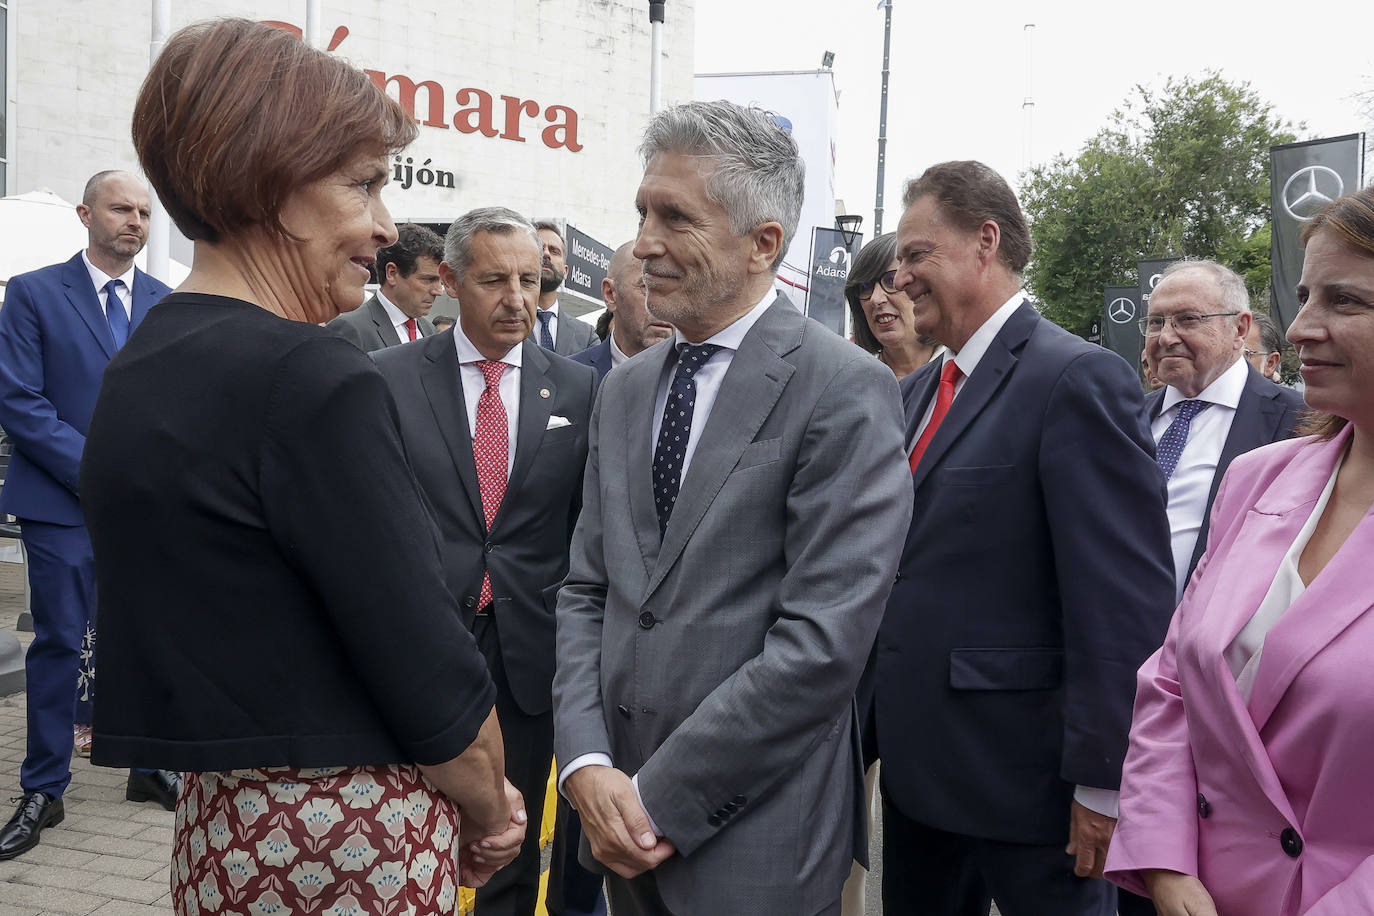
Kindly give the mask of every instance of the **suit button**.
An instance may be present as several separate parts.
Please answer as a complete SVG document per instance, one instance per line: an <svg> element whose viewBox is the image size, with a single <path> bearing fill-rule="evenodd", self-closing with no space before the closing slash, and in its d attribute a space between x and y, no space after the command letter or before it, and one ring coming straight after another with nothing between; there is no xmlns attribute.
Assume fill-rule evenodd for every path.
<svg viewBox="0 0 1374 916"><path fill-rule="evenodd" d="M464 600L464 606L468 608L475 608L477 604L477 598L470 596Z"/></svg>
<svg viewBox="0 0 1374 916"><path fill-rule="evenodd" d="M652 629L658 621L652 613L646 610L639 617L639 624L644 630Z"/></svg>
<svg viewBox="0 0 1374 916"><path fill-rule="evenodd" d="M1285 854L1292 858L1297 858L1301 853L1303 849L1303 842L1297 831L1290 827L1283 830L1280 834L1280 844Z"/></svg>
<svg viewBox="0 0 1374 916"><path fill-rule="evenodd" d="M894 578L894 582L900 582L903 577L901 572L897 572Z"/></svg>
<svg viewBox="0 0 1374 916"><path fill-rule="evenodd" d="M485 552L489 553L494 550L494 545L490 543L485 543L484 548Z"/></svg>
<svg viewBox="0 0 1374 916"><path fill-rule="evenodd" d="M1209 817L1211 810L1210 804L1202 793L1197 793L1197 806L1199 817L1205 819Z"/></svg>
<svg viewBox="0 0 1374 916"><path fill-rule="evenodd" d="M709 826L717 827L723 823L723 819L719 813L713 813L707 817Z"/></svg>
<svg viewBox="0 0 1374 916"><path fill-rule="evenodd" d="M618 711L624 718L628 719L631 718L632 713L630 708L624 704L617 706Z"/></svg>
<svg viewBox="0 0 1374 916"><path fill-rule="evenodd" d="M732 800L733 804L738 807L741 807L748 803L745 795L736 795Z"/></svg>

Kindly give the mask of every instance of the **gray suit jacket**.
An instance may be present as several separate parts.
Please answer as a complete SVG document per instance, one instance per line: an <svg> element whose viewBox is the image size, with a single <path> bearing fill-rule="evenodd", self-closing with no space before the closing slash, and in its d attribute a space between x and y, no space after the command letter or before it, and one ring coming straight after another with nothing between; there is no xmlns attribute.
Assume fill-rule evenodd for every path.
<svg viewBox="0 0 1374 916"><path fill-rule="evenodd" d="M570 572L557 601L558 663L554 685L556 756L565 763L585 753L607 753L621 771L635 775L647 810L679 852L656 869L659 890L672 911L691 914L740 911L741 901L752 901L751 913L810 913L837 899L853 858L866 859L866 821L853 694L883 612L911 514L912 490L903 448L902 415L896 380L875 360L778 299L747 334L728 369L684 481L665 535L660 541L650 482L653 415L661 374L677 358L670 341L653 346L605 378L593 414L582 512L572 544Z"/></svg>
<svg viewBox="0 0 1374 916"><path fill-rule="evenodd" d="M341 314L326 325L344 336L365 352L371 352L402 343L384 307L377 296L373 295L360 308ZM427 337L436 333L434 326L427 317L421 317L416 321L419 337Z"/></svg>
<svg viewBox="0 0 1374 916"><path fill-rule="evenodd" d="M559 355L572 356L598 343L595 328L591 325L568 314L561 305L556 317L557 323L553 352ZM536 319L531 337L537 344L539 339L539 321Z"/></svg>

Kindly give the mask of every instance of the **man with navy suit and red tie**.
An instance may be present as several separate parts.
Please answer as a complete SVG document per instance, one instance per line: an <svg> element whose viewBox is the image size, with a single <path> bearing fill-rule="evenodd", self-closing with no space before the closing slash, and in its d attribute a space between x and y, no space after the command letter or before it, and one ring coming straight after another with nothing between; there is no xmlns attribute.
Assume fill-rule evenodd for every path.
<svg viewBox="0 0 1374 916"><path fill-rule="evenodd" d="M898 234L896 283L913 301L916 332L944 343L949 351L901 382L914 509L896 580L877 639L870 673L874 696L871 726L880 758L884 833L884 912L985 916L994 900L1004 916L1107 916L1115 912L1116 892L1101 879L1131 718L1137 667L1162 643L1174 604L1162 475L1156 463L1136 372L1114 353L1087 343L1041 317L1020 286L1032 245L1022 211L1006 181L979 162L951 162L933 166L907 186Z"/></svg>
<svg viewBox="0 0 1374 916"><path fill-rule="evenodd" d="M107 363L169 287L132 265L147 240L151 204L145 185L126 171L101 171L88 180L77 214L88 231L89 247L67 261L12 278L0 314L0 423L15 443L0 501L0 512L17 516L26 550L35 637L26 655L27 749L20 775L22 795L17 811L0 833L0 859L10 859L37 845L41 830L64 819L62 796L70 780L82 638L94 618L94 577L92 551L80 505L78 479L86 433ZM130 800L153 800L173 809L179 778L164 771L131 772L126 794Z"/></svg>

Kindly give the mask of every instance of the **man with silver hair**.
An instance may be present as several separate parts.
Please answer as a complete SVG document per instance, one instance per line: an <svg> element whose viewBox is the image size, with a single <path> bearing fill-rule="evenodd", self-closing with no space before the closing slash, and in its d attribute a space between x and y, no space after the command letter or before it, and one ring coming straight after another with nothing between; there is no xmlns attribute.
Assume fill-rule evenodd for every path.
<svg viewBox="0 0 1374 916"><path fill-rule="evenodd" d="M782 913L803 915L839 913L841 889L854 858L866 859L864 796L853 695L890 589L912 505L897 386L890 372L857 348L808 319L772 292L773 277L798 223L804 172L794 143L764 112L724 102L693 102L663 111L650 122L641 149L646 168L636 199L642 225L632 254L642 261L650 311L677 331L605 377L594 415L583 500L568 577L559 595L555 725L561 789L581 814L587 853L603 864L612 912L625 914Z"/></svg>
<svg viewBox="0 0 1374 916"><path fill-rule="evenodd" d="M1209 260L1178 261L1168 268L1150 298L1147 316L1140 321L1147 356L1157 367L1157 375L1165 385L1148 396L1145 404L1167 479L1171 546L1179 598L1205 549L1211 505L1225 471L1234 457L1266 444L1293 436L1303 404L1302 396L1267 379L1242 358L1253 319L1244 280L1231 269Z"/></svg>
<svg viewBox="0 0 1374 916"><path fill-rule="evenodd" d="M464 215L450 225L439 270L447 293L459 302L459 320L451 333L433 335L414 345L378 351L374 356L395 397L406 452L440 529L448 584L487 661L497 692L496 710L505 740L505 774L523 795L531 824L539 824L552 755L551 685L554 667L554 597L567 569L569 541L577 514L595 380L594 371L539 347L529 336L539 289L540 249L533 227L523 216L503 208L480 208ZM528 829L520 857L477 891L477 913L533 916L539 885L539 829Z"/></svg>

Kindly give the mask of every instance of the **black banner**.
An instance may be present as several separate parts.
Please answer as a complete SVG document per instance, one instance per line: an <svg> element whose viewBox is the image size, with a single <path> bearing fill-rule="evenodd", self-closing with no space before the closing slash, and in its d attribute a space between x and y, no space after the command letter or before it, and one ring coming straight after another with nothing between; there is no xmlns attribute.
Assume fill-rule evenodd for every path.
<svg viewBox="0 0 1374 916"><path fill-rule="evenodd" d="M813 231L806 314L842 336L846 333L847 306L844 295L844 287L853 257L862 246L862 235L855 232L853 242L847 245L841 231L837 229L814 227Z"/></svg>
<svg viewBox="0 0 1374 916"><path fill-rule="evenodd" d="M1301 275L1303 251L1300 235L1303 224L1330 201L1360 188L1362 183L1364 134L1353 134L1345 136L1271 147L1271 315L1285 332L1299 309L1295 291Z"/></svg>
<svg viewBox="0 0 1374 916"><path fill-rule="evenodd" d="M1138 319L1144 315L1140 305L1139 288L1115 286L1104 288L1104 311L1101 323L1101 345L1121 356L1133 367L1138 367L1143 344L1143 339L1138 330Z"/></svg>
<svg viewBox="0 0 1374 916"><path fill-rule="evenodd" d="M565 257L568 269L565 287L599 302L602 297L601 289L602 281L606 276L613 250L590 236L568 225L566 229L566 248Z"/></svg>

